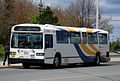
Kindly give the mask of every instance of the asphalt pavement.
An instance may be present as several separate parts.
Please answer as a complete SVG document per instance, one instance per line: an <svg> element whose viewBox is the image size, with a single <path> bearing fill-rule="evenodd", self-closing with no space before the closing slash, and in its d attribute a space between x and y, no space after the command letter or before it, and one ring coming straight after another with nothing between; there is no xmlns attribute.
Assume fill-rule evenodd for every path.
<svg viewBox="0 0 120 81"><path fill-rule="evenodd" d="M8 67L7 62L5 66L3 66L3 61L0 61L0 81L120 81L120 68L119 70L120 64L120 57L117 57L119 55L112 54L116 57L112 57L111 58L110 62L105 63L101 63L101 65L100 66L88 65L81 64L75 65L65 66L67 65L62 65L62 67L58 69L50 68L50 66L44 67L37 66L29 68L30 69L24 69L22 66L22 64L12 64L9 66Z"/></svg>
<svg viewBox="0 0 120 81"><path fill-rule="evenodd" d="M88 65L80 64L72 66L71 65L69 66L64 65L60 68L58 69L50 68L49 66L47 67L42 67L38 66L32 67L28 69L25 69L21 67L19 68L6 68L0 69L0 81L120 81L120 71L119 66L120 68L120 62L108 62L106 63L100 63L102 64L98 66L92 65Z"/></svg>

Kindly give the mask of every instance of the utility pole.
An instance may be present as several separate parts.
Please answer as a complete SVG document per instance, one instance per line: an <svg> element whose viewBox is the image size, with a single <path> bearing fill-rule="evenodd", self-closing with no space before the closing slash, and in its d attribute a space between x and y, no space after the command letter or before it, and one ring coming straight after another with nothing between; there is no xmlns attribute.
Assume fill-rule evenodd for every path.
<svg viewBox="0 0 120 81"><path fill-rule="evenodd" d="M42 0L40 0L39 7L39 13L41 14L43 11L43 5Z"/></svg>
<svg viewBox="0 0 120 81"><path fill-rule="evenodd" d="M98 29L98 23L99 21L98 20L99 10L98 6L99 8L99 4L98 0L96 2L96 29Z"/></svg>

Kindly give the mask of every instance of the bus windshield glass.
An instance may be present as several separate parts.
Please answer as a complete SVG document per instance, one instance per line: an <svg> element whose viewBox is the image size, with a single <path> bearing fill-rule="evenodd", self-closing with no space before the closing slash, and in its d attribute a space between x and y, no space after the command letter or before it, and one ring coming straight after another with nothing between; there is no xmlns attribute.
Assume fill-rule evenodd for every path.
<svg viewBox="0 0 120 81"><path fill-rule="evenodd" d="M14 48L19 48L32 49L42 49L43 47L43 35L39 33L40 34L31 34L27 33L29 34L25 33L14 33L12 36L11 47Z"/></svg>

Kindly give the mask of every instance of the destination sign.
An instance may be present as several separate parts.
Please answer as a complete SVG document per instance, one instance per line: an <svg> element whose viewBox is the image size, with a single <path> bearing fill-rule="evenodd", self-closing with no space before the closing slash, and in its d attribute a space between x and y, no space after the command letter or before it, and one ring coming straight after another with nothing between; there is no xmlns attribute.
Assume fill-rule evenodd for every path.
<svg viewBox="0 0 120 81"><path fill-rule="evenodd" d="M28 26L17 26L13 29L16 31L40 31L40 27Z"/></svg>

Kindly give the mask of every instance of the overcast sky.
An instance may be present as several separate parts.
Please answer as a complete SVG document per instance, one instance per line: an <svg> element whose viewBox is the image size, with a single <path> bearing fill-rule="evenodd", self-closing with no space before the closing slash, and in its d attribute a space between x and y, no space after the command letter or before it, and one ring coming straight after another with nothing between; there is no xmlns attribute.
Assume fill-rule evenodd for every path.
<svg viewBox="0 0 120 81"><path fill-rule="evenodd" d="M112 35L111 36L111 40L117 40L114 38L119 37L120 37L120 5L120 0L100 0L99 5L100 3L100 7L103 12L104 16L108 17L111 16L112 16L112 20L119 20L119 21L111 21L110 24L113 24L115 28L114 27L114 31ZM113 38L113 36L114 36L114 37Z"/></svg>
<svg viewBox="0 0 120 81"><path fill-rule="evenodd" d="M120 0L99 0L99 8L102 10L104 17L108 17L112 16L112 19L115 20L120 20ZM75 0L43 0L43 2L45 5L52 6L58 6L59 5L62 9L63 7L63 9L68 7L71 3L77 1ZM112 40L115 40L115 37L120 37L120 21L111 21L110 24L113 24L115 28L114 29L114 33L110 36L114 36L114 39ZM39 1L41 0L37 0L35 1Z"/></svg>

